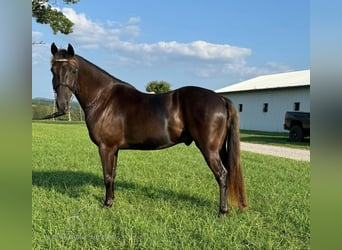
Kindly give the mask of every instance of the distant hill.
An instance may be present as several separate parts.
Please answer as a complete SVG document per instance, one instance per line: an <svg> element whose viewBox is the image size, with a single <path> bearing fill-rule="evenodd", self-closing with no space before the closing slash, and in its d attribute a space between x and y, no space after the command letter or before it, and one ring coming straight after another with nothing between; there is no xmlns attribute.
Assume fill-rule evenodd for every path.
<svg viewBox="0 0 342 250"><path fill-rule="evenodd" d="M46 98L33 98L32 101L32 105L53 105L54 101L54 100Z"/></svg>

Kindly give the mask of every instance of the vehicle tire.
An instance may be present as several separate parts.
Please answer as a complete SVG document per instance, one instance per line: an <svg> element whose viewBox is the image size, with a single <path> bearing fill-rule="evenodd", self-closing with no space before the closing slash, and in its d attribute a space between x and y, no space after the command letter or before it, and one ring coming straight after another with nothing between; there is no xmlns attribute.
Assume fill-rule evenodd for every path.
<svg viewBox="0 0 342 250"><path fill-rule="evenodd" d="M303 139L303 131L301 127L297 125L295 125L291 127L289 134L289 140L293 142L301 142Z"/></svg>

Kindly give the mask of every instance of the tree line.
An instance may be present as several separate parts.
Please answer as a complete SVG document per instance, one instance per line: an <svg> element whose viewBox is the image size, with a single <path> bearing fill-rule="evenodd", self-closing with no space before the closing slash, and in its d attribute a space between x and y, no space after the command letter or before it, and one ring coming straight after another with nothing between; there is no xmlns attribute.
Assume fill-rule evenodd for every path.
<svg viewBox="0 0 342 250"><path fill-rule="evenodd" d="M56 111L55 101L50 99L40 98L36 98L32 99L32 120L39 120L43 117L53 113ZM63 116L56 118L54 118L54 120L63 121L84 121L85 117L84 113L81 107L78 102L74 101L71 104L69 113Z"/></svg>
<svg viewBox="0 0 342 250"><path fill-rule="evenodd" d="M41 98L33 98L32 101L32 120L39 120L43 117L56 112L55 101L51 99ZM57 120L68 121L84 121L85 117L84 113L81 107L77 101L73 101L71 104L69 113L63 116L53 119ZM163 93L170 91L171 85L165 81L150 81L146 86L146 91L152 93L158 94Z"/></svg>

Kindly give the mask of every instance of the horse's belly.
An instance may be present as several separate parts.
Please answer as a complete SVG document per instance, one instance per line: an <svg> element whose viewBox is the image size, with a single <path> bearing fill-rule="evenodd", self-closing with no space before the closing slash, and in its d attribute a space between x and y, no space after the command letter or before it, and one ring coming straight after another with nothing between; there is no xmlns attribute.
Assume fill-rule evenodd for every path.
<svg viewBox="0 0 342 250"><path fill-rule="evenodd" d="M174 145L180 142L179 140L181 136L183 129L183 124L176 115L166 118L160 115L155 117L149 117L145 116L142 118L130 123L126 123L130 125L125 129L125 147L133 149L149 150L166 148Z"/></svg>
<svg viewBox="0 0 342 250"><path fill-rule="evenodd" d="M155 138L151 137L149 138L145 138L144 140L140 141L127 141L126 146L125 144L122 148L130 149L149 150L160 149L169 147L175 144L175 143L172 142L165 138Z"/></svg>
<svg viewBox="0 0 342 250"><path fill-rule="evenodd" d="M129 145L129 147L125 147L121 149L127 149L144 150L155 150L167 148L172 146L175 144L168 145L164 145L160 146L162 145L148 144L131 144L133 145Z"/></svg>
<svg viewBox="0 0 342 250"><path fill-rule="evenodd" d="M124 148L133 149L150 150L168 147L171 143L168 132L165 130L163 124L162 126L154 124L154 126L146 124L140 124L140 127L134 127L130 129L125 131L125 142L123 146Z"/></svg>

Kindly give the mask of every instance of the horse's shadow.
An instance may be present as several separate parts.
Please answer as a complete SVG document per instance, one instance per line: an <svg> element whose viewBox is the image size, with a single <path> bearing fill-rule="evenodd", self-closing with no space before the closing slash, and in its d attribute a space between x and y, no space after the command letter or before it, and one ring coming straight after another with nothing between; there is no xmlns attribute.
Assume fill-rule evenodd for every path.
<svg viewBox="0 0 342 250"><path fill-rule="evenodd" d="M69 197L73 197L77 198L83 196L86 191L85 186L90 185L94 186L98 186L103 185L103 180L98 176L91 173L71 171L38 171L32 170L32 185L38 187L43 188L49 190L53 190L58 192L64 195L68 195Z"/></svg>
<svg viewBox="0 0 342 250"><path fill-rule="evenodd" d="M85 197L89 196L89 191L85 187L90 185L96 187L100 187L104 190L93 197L99 202L103 203L105 189L102 177L91 173L71 171L58 171L32 171L32 185L38 187L59 192L60 193L76 199L84 196ZM156 199L167 200L183 202L188 202L195 206L202 207L206 206L207 207L213 206L212 202L202 197L194 195L163 188L159 188L152 186L147 186L132 182L123 180L117 180L115 183L115 189L118 193L123 190L131 190L138 195L142 195L150 199Z"/></svg>

